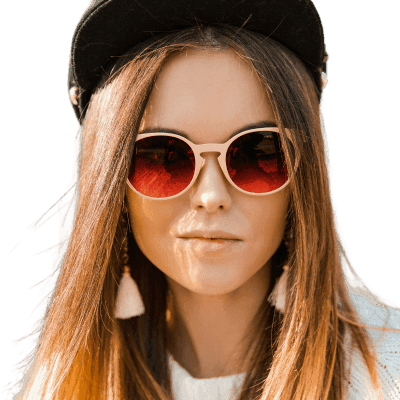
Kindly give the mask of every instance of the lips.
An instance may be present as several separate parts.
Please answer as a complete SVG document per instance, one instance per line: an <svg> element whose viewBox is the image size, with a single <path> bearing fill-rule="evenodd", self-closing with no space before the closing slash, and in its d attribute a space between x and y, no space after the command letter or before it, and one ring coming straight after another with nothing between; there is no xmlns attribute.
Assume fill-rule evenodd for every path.
<svg viewBox="0 0 400 400"><path fill-rule="evenodd" d="M202 240L206 242L216 242L221 243L225 241L239 241L238 239L234 239L220 238L214 238L196 237L184 237L181 239L197 239Z"/></svg>
<svg viewBox="0 0 400 400"><path fill-rule="evenodd" d="M196 257L200 258L213 255L218 255L222 257L233 257L235 252L243 249L244 242L240 239L224 238L212 238L214 237L207 238L196 236L189 237L185 237L177 238L179 245L183 246L182 248L189 252Z"/></svg>
<svg viewBox="0 0 400 400"><path fill-rule="evenodd" d="M200 239L208 241L223 240L240 240L238 239L234 239L223 237L202 237L192 236L190 237L181 237L184 239Z"/></svg>
<svg viewBox="0 0 400 400"><path fill-rule="evenodd" d="M230 232L223 231L219 230L207 231L194 230L194 231L183 232L183 233L176 237L183 238L190 238L207 239L211 241L220 239L225 240L234 240L238 241L241 240L238 236Z"/></svg>
<svg viewBox="0 0 400 400"><path fill-rule="evenodd" d="M219 238L199 238L201 239L213 241L214 240L232 240L234 239Z"/></svg>

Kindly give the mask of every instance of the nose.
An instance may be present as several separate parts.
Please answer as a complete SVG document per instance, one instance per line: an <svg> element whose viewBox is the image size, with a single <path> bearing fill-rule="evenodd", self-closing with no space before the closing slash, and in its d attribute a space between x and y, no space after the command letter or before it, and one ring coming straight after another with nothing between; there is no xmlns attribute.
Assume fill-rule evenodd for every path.
<svg viewBox="0 0 400 400"><path fill-rule="evenodd" d="M230 185L230 184L226 179L221 169L217 158L220 153L203 153L204 162L193 188L194 191L191 198L192 208L196 210L203 208L210 212L214 212L219 209L225 210L229 209L232 203L232 199L228 190Z"/></svg>

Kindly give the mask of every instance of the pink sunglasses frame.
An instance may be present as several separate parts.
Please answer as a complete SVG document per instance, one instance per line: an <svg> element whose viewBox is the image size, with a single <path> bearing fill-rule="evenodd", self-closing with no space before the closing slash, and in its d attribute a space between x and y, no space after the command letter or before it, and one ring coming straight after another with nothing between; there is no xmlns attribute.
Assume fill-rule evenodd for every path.
<svg viewBox="0 0 400 400"><path fill-rule="evenodd" d="M230 177L226 165L226 157L227 151L231 143L242 136L253 132L266 131L279 133L281 131L276 127L266 127L262 128L259 128L247 130L240 133L231 138L227 142L220 144L215 143L203 144L195 144L183 136L170 133L157 132L153 133L137 134L136 142L142 139L154 136L167 136L177 138L183 141L189 145L194 153L195 161L195 170L192 180L186 188L177 194L169 197L155 197L147 196L136 190L127 177L127 183L130 189L144 198L155 200L168 200L180 196L190 189L197 179L201 169L205 163L205 159L200 155L203 153L215 152L220 154L218 157L218 161L221 169L225 177L230 183L234 187L241 192L247 194L255 196L266 196L277 192L285 188L290 183L290 176L284 185L273 191L265 193L259 193L249 192L242 189L235 184ZM290 137L290 130L286 129L289 133L288 137Z"/></svg>

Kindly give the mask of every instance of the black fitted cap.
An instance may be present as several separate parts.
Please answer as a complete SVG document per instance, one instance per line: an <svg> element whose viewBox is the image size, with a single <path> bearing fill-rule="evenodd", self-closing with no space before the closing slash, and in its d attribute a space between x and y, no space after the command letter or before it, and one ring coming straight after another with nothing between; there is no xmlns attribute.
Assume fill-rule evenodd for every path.
<svg viewBox="0 0 400 400"><path fill-rule="evenodd" d="M322 88L321 72L326 72L327 55L325 48L323 29L317 10L311 0L102 0L94 0L83 15L75 30L71 47L68 86L71 104L81 124L89 100L101 77L103 68L112 58L122 54L131 47L159 34L195 26L223 23L260 33L278 42L288 48L302 61L313 77L318 87Z"/></svg>

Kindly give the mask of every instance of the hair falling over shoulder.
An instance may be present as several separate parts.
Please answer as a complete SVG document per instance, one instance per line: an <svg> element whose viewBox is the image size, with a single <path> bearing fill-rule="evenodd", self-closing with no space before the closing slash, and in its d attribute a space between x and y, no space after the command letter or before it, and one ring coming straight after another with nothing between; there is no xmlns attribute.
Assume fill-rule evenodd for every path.
<svg viewBox="0 0 400 400"><path fill-rule="evenodd" d="M47 310L37 348L18 399L112 400L123 399L163 400L172 399L167 356L167 332L168 288L165 276L139 251L129 227L125 196L127 176L136 136L146 103L159 72L171 53L192 49L220 51L230 50L251 64L268 94L281 132L290 127L295 135L289 139L283 132L281 140L292 182L290 208L286 223L291 236L288 248L283 242L272 259L273 279L278 279L285 262L289 267L287 305L285 315L273 310L265 298L251 332L255 351L238 399L315 400L341 400L345 398L347 378L345 368L345 333L349 334L353 345L360 350L375 387L379 388L375 354L365 327L360 323L349 296L340 259L343 252L335 227L329 188L319 110L320 91L300 60L277 42L246 30L222 25L212 28L191 28L150 40L128 51L105 69L102 80L92 97L83 122L78 187L78 198L74 225L57 283ZM118 283L123 272L121 266L121 248L125 235L129 235L131 268L132 277L137 283L146 308L146 314L127 320L113 318Z"/></svg>

